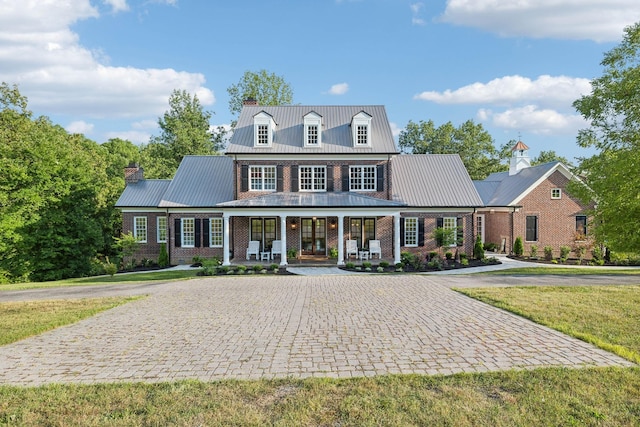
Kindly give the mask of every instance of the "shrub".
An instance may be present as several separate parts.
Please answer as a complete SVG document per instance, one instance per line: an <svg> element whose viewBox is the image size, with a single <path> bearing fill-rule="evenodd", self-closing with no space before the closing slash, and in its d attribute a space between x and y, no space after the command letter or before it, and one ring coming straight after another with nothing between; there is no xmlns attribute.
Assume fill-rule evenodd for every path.
<svg viewBox="0 0 640 427"><path fill-rule="evenodd" d="M459 256L461 262L463 261L461 260L468 259L468 255L465 253L460 253Z"/></svg>
<svg viewBox="0 0 640 427"><path fill-rule="evenodd" d="M104 272L109 275L113 277L117 271L118 269L117 265L113 263L110 262L108 258L107 258L105 263L103 264Z"/></svg>
<svg viewBox="0 0 640 427"><path fill-rule="evenodd" d="M345 264L345 268L349 269L351 269L349 270L354 269L355 265L353 262L348 262Z"/></svg>
<svg viewBox="0 0 640 427"><path fill-rule="evenodd" d="M270 264L269 269L272 270L277 270L279 269L279 265L275 263L271 263L273 264Z"/></svg>
<svg viewBox="0 0 640 427"><path fill-rule="evenodd" d="M291 259L295 259L297 256L297 249L293 248L289 248L287 251L287 257Z"/></svg>
<svg viewBox="0 0 640 427"><path fill-rule="evenodd" d="M386 268L390 266L389 262L385 261L380 261L379 266L383 268Z"/></svg>
<svg viewBox="0 0 640 427"><path fill-rule="evenodd" d="M429 260L433 259L433 258L438 256L438 252L434 251L430 251L427 256L427 260Z"/></svg>
<svg viewBox="0 0 640 427"><path fill-rule="evenodd" d="M384 267L380 266L377 267L377 272L380 273L384 272L385 268L384 270Z"/></svg>
<svg viewBox="0 0 640 427"><path fill-rule="evenodd" d="M192 259L192 264L196 266L201 265L202 265L205 258L201 256L194 256Z"/></svg>
<svg viewBox="0 0 640 427"><path fill-rule="evenodd" d="M364 270L370 272L368 271L372 271L372 268L370 267L365 267Z"/></svg>
<svg viewBox="0 0 640 427"><path fill-rule="evenodd" d="M413 262L414 257L413 253L409 252L401 252L401 262L403 265L404 266L411 265Z"/></svg>
<svg viewBox="0 0 640 427"><path fill-rule="evenodd" d="M447 251L445 254L446 259L449 261L453 259L453 253L451 251Z"/></svg>
<svg viewBox="0 0 640 427"><path fill-rule="evenodd" d="M481 241L481 236L478 235L475 242L473 251L473 255L475 259L483 259L485 256L484 249L483 245Z"/></svg>
<svg viewBox="0 0 640 427"><path fill-rule="evenodd" d="M443 269L443 266L441 261L439 257L434 257L434 258L430 260L427 264L428 267L432 269L441 270Z"/></svg>
<svg viewBox="0 0 640 427"><path fill-rule="evenodd" d="M553 259L553 247L549 246L545 246L544 249L544 254L545 260L550 261Z"/></svg>
<svg viewBox="0 0 640 427"><path fill-rule="evenodd" d="M496 243L490 242L485 242L483 246L483 248L485 251L489 251L494 252L498 246Z"/></svg>
<svg viewBox="0 0 640 427"><path fill-rule="evenodd" d="M530 258L535 259L537 259L538 254L537 256L538 246L536 245L531 245L530 250Z"/></svg>
<svg viewBox="0 0 640 427"><path fill-rule="evenodd" d="M464 266L468 266L469 264L469 260L465 257L466 258L461 258L461 264Z"/></svg>
<svg viewBox="0 0 640 427"><path fill-rule="evenodd" d="M166 268L169 264L169 259L166 246L166 243L162 243L160 247L160 252L158 260L158 265L162 268Z"/></svg>
<svg viewBox="0 0 640 427"><path fill-rule="evenodd" d="M240 274L244 274L246 272L247 268L247 266L243 265L239 265L236 267L236 271Z"/></svg>
<svg viewBox="0 0 640 427"><path fill-rule="evenodd" d="M594 248L592 250L592 256L594 261L598 261L603 260L604 262L604 254L602 248L599 246L594 246Z"/></svg>
<svg viewBox="0 0 640 427"><path fill-rule="evenodd" d="M560 249L560 257L562 262L564 262L567 260L568 256L571 251L571 248L568 246L561 246Z"/></svg>
<svg viewBox="0 0 640 427"><path fill-rule="evenodd" d="M395 264L395 271L398 272L403 272L404 270L404 264L400 262Z"/></svg>
<svg viewBox="0 0 640 427"><path fill-rule="evenodd" d="M231 270L229 266L223 265L225 266L218 266L217 269L218 273L226 274Z"/></svg>
<svg viewBox="0 0 640 427"><path fill-rule="evenodd" d="M263 268L264 267L260 264L256 264L253 266L253 270L256 272L258 272L262 270Z"/></svg>
<svg viewBox="0 0 640 427"><path fill-rule="evenodd" d="M523 242L521 237L517 237L515 240L513 250L515 255L519 257L523 255L524 249Z"/></svg>
<svg viewBox="0 0 640 427"><path fill-rule="evenodd" d="M370 269L372 267L372 263L367 261L366 261L362 263L362 265L365 269L368 268Z"/></svg>
<svg viewBox="0 0 640 427"><path fill-rule="evenodd" d="M333 259L336 259L338 256L338 249L334 247L333 247L329 249L329 257Z"/></svg>

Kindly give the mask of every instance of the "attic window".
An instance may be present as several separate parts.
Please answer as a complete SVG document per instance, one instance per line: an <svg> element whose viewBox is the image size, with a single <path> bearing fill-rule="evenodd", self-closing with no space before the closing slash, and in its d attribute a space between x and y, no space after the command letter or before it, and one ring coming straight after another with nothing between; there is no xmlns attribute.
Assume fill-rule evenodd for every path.
<svg viewBox="0 0 640 427"><path fill-rule="evenodd" d="M354 116L351 123L353 143L354 147L371 147L371 122L372 116L363 111Z"/></svg>
<svg viewBox="0 0 640 427"><path fill-rule="evenodd" d="M254 147L270 147L273 141L273 132L275 125L275 123L270 115L262 111L254 116Z"/></svg>
<svg viewBox="0 0 640 427"><path fill-rule="evenodd" d="M561 189L559 188L555 188L551 189L551 199L561 199Z"/></svg>
<svg viewBox="0 0 640 427"><path fill-rule="evenodd" d="M321 137L322 117L314 112L310 112L304 116L304 147L320 147L322 142Z"/></svg>

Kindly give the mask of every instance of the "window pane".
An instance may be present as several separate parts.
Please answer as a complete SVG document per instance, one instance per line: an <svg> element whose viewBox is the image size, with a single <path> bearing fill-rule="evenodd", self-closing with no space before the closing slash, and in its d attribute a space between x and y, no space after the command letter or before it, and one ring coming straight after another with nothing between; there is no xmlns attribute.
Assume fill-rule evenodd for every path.
<svg viewBox="0 0 640 427"><path fill-rule="evenodd" d="M276 222L275 218L268 218L264 220L264 248L271 248L273 240L277 240L276 237Z"/></svg>
<svg viewBox="0 0 640 427"><path fill-rule="evenodd" d="M448 240L450 242L454 242L449 245L452 246L456 246L457 228L457 218L455 217L444 217L443 220L443 227L445 230L449 230L451 234Z"/></svg>
<svg viewBox="0 0 640 427"><path fill-rule="evenodd" d="M157 217L157 241L158 243L162 243L166 242L167 234L167 218L165 217Z"/></svg>
<svg viewBox="0 0 640 427"><path fill-rule="evenodd" d="M318 126L316 125L308 125L307 130L307 144L310 145L317 145L318 143Z"/></svg>
<svg viewBox="0 0 640 427"><path fill-rule="evenodd" d="M315 167L314 170L314 190L318 191L322 191L325 190L325 168L323 167Z"/></svg>
<svg viewBox="0 0 640 427"><path fill-rule="evenodd" d="M537 227L537 217L535 216L527 216L526 219L526 241L537 241L537 236L538 232Z"/></svg>
<svg viewBox="0 0 640 427"><path fill-rule="evenodd" d="M326 191L326 168L323 166L303 166L299 168L299 187L300 191Z"/></svg>
<svg viewBox="0 0 640 427"><path fill-rule="evenodd" d="M133 233L135 238L142 243L146 243L147 239L147 217L134 217L134 229Z"/></svg>
<svg viewBox="0 0 640 427"><path fill-rule="evenodd" d="M365 190L376 190L376 168L373 166L368 166L363 168L363 181L362 188Z"/></svg>
<svg viewBox="0 0 640 427"><path fill-rule="evenodd" d="M264 184L263 186L264 190L276 190L276 166L265 166L263 172L264 180Z"/></svg>
<svg viewBox="0 0 640 427"><path fill-rule="evenodd" d="M405 228L404 232L405 236L405 246L418 246L418 218L405 218Z"/></svg>
<svg viewBox="0 0 640 427"><path fill-rule="evenodd" d="M268 138L268 125L258 125L258 130L257 128L258 135L257 144L260 145L268 145L269 141Z"/></svg>
<svg viewBox="0 0 640 427"><path fill-rule="evenodd" d="M364 245L365 247L369 247L369 240L375 240L375 227L376 219L374 218L365 218L364 221Z"/></svg>
<svg viewBox="0 0 640 427"><path fill-rule="evenodd" d="M211 247L223 247L223 218L210 218L210 233L211 239L210 243Z"/></svg>
<svg viewBox="0 0 640 427"><path fill-rule="evenodd" d="M262 241L262 220L258 218L252 218L251 221L250 240L257 241Z"/></svg>
<svg viewBox="0 0 640 427"><path fill-rule="evenodd" d="M351 167L350 170L350 190L354 191L361 190L362 190L361 169L360 167Z"/></svg>
<svg viewBox="0 0 640 427"><path fill-rule="evenodd" d="M195 218L183 218L181 222L182 224L182 247L195 247Z"/></svg>
<svg viewBox="0 0 640 427"><path fill-rule="evenodd" d="M358 248L363 247L362 242L362 218L350 218L350 232L351 240L356 240Z"/></svg>
<svg viewBox="0 0 640 427"><path fill-rule="evenodd" d="M254 166L250 167L250 190L262 190L262 168L260 167L252 167Z"/></svg>
<svg viewBox="0 0 640 427"><path fill-rule="evenodd" d="M587 234L587 217L582 215L578 215L577 217L576 215L576 232L582 235L582 236L586 236Z"/></svg>
<svg viewBox="0 0 640 427"><path fill-rule="evenodd" d="M356 144L359 145L367 145L368 142L367 137L368 126L366 125L357 125L357 137Z"/></svg>

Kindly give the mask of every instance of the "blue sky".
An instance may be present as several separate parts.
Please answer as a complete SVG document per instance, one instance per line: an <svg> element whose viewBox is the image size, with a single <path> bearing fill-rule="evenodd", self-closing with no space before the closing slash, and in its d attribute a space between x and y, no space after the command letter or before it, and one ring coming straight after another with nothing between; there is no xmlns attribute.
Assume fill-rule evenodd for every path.
<svg viewBox="0 0 640 427"><path fill-rule="evenodd" d="M73 132L79 132L100 143L117 136L142 145L158 133L157 120L168 108L167 98L175 88L198 95L206 110L214 112L211 125L228 125L234 118L229 114L227 87L238 82L245 71L267 70L283 77L293 88L294 103L312 105L385 104L395 136L411 121L433 120L437 126L449 121L457 125L471 118L492 134L497 146L518 137L530 146L533 157L542 150L553 150L570 159L591 154L575 145L577 130L587 125L571 106L573 100L590 91L589 80L602 74L602 55L620 42L624 27L640 20L638 0L282 0L278 1L230 0L0 0L0 80L17 86L29 99L30 109Z"/></svg>

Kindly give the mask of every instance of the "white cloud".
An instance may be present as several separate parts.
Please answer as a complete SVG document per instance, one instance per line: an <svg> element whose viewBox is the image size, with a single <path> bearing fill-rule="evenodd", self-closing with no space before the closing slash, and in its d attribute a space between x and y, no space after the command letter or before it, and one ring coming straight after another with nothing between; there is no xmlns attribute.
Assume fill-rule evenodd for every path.
<svg viewBox="0 0 640 427"><path fill-rule="evenodd" d="M563 76L555 76L543 75L534 80L517 75L512 75L494 79L487 83L478 82L453 90L448 89L443 92L431 91L425 91L413 97L416 99L435 102L439 104L486 104L509 105L514 103L535 101L546 105L567 107L582 95L590 93L591 87L588 79Z"/></svg>
<svg viewBox="0 0 640 427"><path fill-rule="evenodd" d="M30 107L46 114L80 114L96 118L133 117L159 115L167 109L169 96L174 89L182 89L197 94L202 105L211 105L216 101L212 91L204 86L206 80L202 74L166 69L142 69L130 67L112 67L104 63L105 54L92 52L82 46L77 35L69 27L76 21L99 17L98 12L88 0L69 0L62 2L55 1L25 0L20 1L0 0L0 64L0 81L19 85L20 91L29 98ZM107 0L114 8L126 5L124 0Z"/></svg>
<svg viewBox="0 0 640 427"><path fill-rule="evenodd" d="M425 20L420 17L421 10L424 8L424 4L421 2L417 2L419 3L414 3L410 5L410 7L412 14L412 24L415 25L421 25L421 26L426 24Z"/></svg>
<svg viewBox="0 0 640 427"><path fill-rule="evenodd" d="M616 41L621 39L624 27L640 21L640 8L637 0L456 0L448 0L445 12L441 17L443 21L458 25L473 27L507 36L541 38L578 39L587 39L599 42Z"/></svg>
<svg viewBox="0 0 640 427"><path fill-rule="evenodd" d="M125 140L127 140L135 144L139 145L148 143L150 138L152 135L151 133L133 130L127 131L119 131L109 132L105 134L106 140L115 138L119 138Z"/></svg>
<svg viewBox="0 0 640 427"><path fill-rule="evenodd" d="M103 0L105 4L110 5L112 8L112 12L115 13L129 10L129 7L126 1L127 0Z"/></svg>
<svg viewBox="0 0 640 427"><path fill-rule="evenodd" d="M329 94L334 95L342 95L346 93L348 91L349 87L347 83L339 83L341 84L336 84L332 85L329 91Z"/></svg>
<svg viewBox="0 0 640 427"><path fill-rule="evenodd" d="M86 134L90 134L94 129L94 125L90 123L83 121L75 121L67 125L65 129L70 133Z"/></svg>
<svg viewBox="0 0 640 427"><path fill-rule="evenodd" d="M550 109L540 109L535 105L526 105L526 106L510 109L499 113L495 113L490 110L483 109L479 110L477 116L480 121L491 121L492 124L500 128L513 130L530 132L534 134L550 135L565 134L574 134L580 129L587 127L588 124L581 116L573 114L563 114L557 111Z"/></svg>
<svg viewBox="0 0 640 427"><path fill-rule="evenodd" d="M397 138L402 130L395 122L390 122L390 125L393 137L396 138Z"/></svg>

